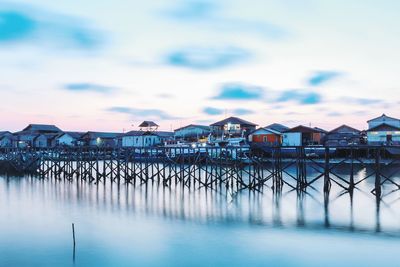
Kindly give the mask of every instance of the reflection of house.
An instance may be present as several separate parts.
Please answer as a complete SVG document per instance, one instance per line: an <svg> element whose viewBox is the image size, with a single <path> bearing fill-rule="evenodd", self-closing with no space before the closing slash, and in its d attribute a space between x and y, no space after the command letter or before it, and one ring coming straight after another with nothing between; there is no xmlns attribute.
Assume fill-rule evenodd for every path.
<svg viewBox="0 0 400 267"><path fill-rule="evenodd" d="M325 145L328 146L340 146L355 145L359 145L361 140L361 131L346 125L342 125L342 126L336 128L327 133L324 139L325 141Z"/></svg>
<svg viewBox="0 0 400 267"><path fill-rule="evenodd" d="M230 117L220 121L219 121L210 125L211 131L214 136L224 136L231 137L246 136L250 133L256 129L257 124L252 123L242 119L235 117Z"/></svg>
<svg viewBox="0 0 400 267"><path fill-rule="evenodd" d="M118 138L121 134L120 133L106 132L97 132L89 131L82 135L80 139L83 145L88 146L109 147L116 147L118 144Z"/></svg>
<svg viewBox="0 0 400 267"><path fill-rule="evenodd" d="M400 143L400 127L397 127L384 123L369 129L367 133L368 144L373 145L399 145Z"/></svg>
<svg viewBox="0 0 400 267"><path fill-rule="evenodd" d="M314 145L318 145L322 144L323 137L324 137L326 132L323 130L319 128L312 128L300 125L300 126L295 127L285 131L283 134L283 138L282 145L285 146L301 146Z"/></svg>
<svg viewBox="0 0 400 267"><path fill-rule="evenodd" d="M80 144L80 140L81 136L85 133L80 132L76 132L66 131L68 132L64 132L56 137L55 139L55 143L56 145L65 146L76 146Z"/></svg>
<svg viewBox="0 0 400 267"><path fill-rule="evenodd" d="M283 132L289 129L289 128L285 126L280 124L275 123L262 128L258 129L249 134L249 141L255 143L261 143L269 145L280 145L282 142L282 132Z"/></svg>
<svg viewBox="0 0 400 267"><path fill-rule="evenodd" d="M174 130L174 134L175 138L190 141L196 141L199 139L207 137L210 133L210 126L198 125L191 124Z"/></svg>

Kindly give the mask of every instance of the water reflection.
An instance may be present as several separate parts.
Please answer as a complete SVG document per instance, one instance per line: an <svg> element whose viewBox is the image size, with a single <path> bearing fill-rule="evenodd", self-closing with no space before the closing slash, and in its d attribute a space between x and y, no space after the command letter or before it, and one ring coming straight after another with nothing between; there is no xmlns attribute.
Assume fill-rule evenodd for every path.
<svg viewBox="0 0 400 267"><path fill-rule="evenodd" d="M273 190L267 187L259 191L253 190L243 190L235 191L231 188L207 189L203 187L188 187L180 183L165 186L157 182L153 182L137 185L104 181L100 183L89 183L83 180L41 179L31 176L22 177L0 177L0 198L3 208L13 210L15 203L32 203L37 202L45 206L51 203L61 209L78 207L86 209L92 212L104 212L114 214L118 216L155 216L169 220L186 220L201 223L241 223L263 225L274 227L297 227L311 229L332 229L359 232L365 231L395 235L399 235L400 207L398 200L388 204L387 198L383 201L378 194L374 195L370 193L371 184L367 179L354 190L344 190L334 185L330 191L316 190L303 191L289 190ZM393 193L391 199L398 199L398 194ZM353 177L358 181L360 172ZM316 188L321 187L317 182ZM382 210L382 201L385 205ZM365 169L359 171L365 173Z"/></svg>

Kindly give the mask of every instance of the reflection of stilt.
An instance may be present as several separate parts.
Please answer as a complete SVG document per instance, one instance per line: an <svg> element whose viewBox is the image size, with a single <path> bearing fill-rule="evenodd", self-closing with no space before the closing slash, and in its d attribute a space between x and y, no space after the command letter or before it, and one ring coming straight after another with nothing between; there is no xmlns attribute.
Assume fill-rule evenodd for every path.
<svg viewBox="0 0 400 267"><path fill-rule="evenodd" d="M377 194L376 197L376 232L380 232L381 230L380 213L380 206L381 200L380 195Z"/></svg>
<svg viewBox="0 0 400 267"><path fill-rule="evenodd" d="M380 154L381 150L379 149L376 150L375 161L376 174L375 181L375 187L374 191L376 199L376 232L380 232L381 231L380 218L380 212L381 192L381 184L380 165Z"/></svg>
<svg viewBox="0 0 400 267"><path fill-rule="evenodd" d="M302 191L297 191L297 225L300 226L305 226L305 213L304 209L305 193Z"/></svg>
<svg viewBox="0 0 400 267"><path fill-rule="evenodd" d="M329 210L329 193L330 191L328 190L324 192L324 224L326 228L328 228L330 227Z"/></svg>
<svg viewBox="0 0 400 267"><path fill-rule="evenodd" d="M350 231L354 231L354 214L353 201L354 191L352 188L350 191L349 189L350 203Z"/></svg>
<svg viewBox="0 0 400 267"><path fill-rule="evenodd" d="M280 190L278 190L273 192L273 225L276 226L280 226L282 225L281 214L281 205L282 191Z"/></svg>

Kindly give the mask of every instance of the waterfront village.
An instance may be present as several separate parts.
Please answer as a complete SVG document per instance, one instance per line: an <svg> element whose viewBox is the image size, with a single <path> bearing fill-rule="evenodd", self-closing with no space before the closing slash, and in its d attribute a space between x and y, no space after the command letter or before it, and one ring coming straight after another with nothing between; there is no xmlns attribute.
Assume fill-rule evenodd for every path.
<svg viewBox="0 0 400 267"><path fill-rule="evenodd" d="M152 121L144 121L139 125L139 129L124 133L87 131L89 132L80 132L64 131L54 125L38 124L31 124L20 131L14 133L7 131L0 132L0 147L7 148L47 148L68 146L75 147L80 146L103 147L148 147L171 146L185 146L189 147L204 146L240 146L252 144L270 146L316 146L339 147L369 145L400 145L400 120L384 114L368 121L368 130L356 129L345 124L329 131L316 127L309 127L301 125L291 128L281 124L274 123L264 127L260 127L256 124L237 117L232 117L207 125L200 125L192 124L176 129L172 132L160 131L157 124Z"/></svg>

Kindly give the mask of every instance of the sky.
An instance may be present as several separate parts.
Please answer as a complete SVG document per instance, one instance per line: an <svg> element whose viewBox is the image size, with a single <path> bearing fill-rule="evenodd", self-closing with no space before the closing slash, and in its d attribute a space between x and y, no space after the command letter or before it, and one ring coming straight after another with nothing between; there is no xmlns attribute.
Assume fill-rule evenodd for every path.
<svg viewBox="0 0 400 267"><path fill-rule="evenodd" d="M88 0L84 1L22 0L0 1L0 130L18 131L30 123L55 124L64 130L128 131L137 128L142 120L152 120L160 125L160 129L169 130L189 124L209 124L229 116L237 116L262 126L277 122L291 127L301 124L330 130L344 123L362 129L367 128L366 121L383 114L400 118L400 89L399 84L400 54L397 49L400 45L400 1L394 0L206 0L167 0L145 1L123 0Z"/></svg>

